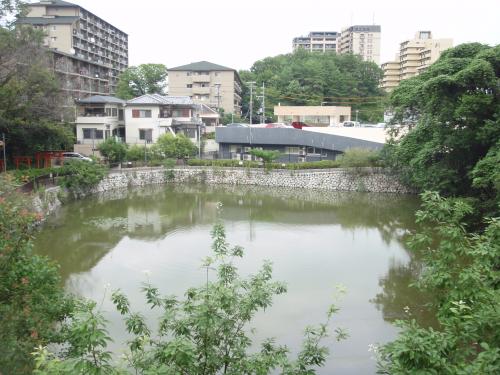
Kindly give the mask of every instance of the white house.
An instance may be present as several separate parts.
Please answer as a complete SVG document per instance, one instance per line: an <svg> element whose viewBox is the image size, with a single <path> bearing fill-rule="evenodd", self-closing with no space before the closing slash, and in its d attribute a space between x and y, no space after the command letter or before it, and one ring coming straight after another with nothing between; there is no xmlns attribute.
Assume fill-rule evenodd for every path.
<svg viewBox="0 0 500 375"><path fill-rule="evenodd" d="M111 137L116 137L125 142L125 128L124 113L125 101L115 97L98 95L76 101L76 109L77 113L76 120L76 129L77 143L74 148L75 152L79 152L85 155L91 155L100 142Z"/></svg>
<svg viewBox="0 0 500 375"><path fill-rule="evenodd" d="M155 143L159 136L165 133L169 133L173 134L182 133L192 139L198 139L199 134L203 125L201 117L195 113L196 106L193 102L190 97L178 96L164 96L156 94L147 94L127 101L125 112L126 134L126 144L144 144Z"/></svg>
<svg viewBox="0 0 500 375"><path fill-rule="evenodd" d="M179 134L184 134L196 144L200 136L208 127L213 129L218 122L219 114L208 106L196 104L188 96L164 96L156 94L148 94L126 101L110 96L93 96L76 102L78 114L76 122L77 142L75 146L75 151L87 155L94 154L99 143L110 137L114 137L130 145L137 144L150 144L155 143L159 136L164 133Z"/></svg>

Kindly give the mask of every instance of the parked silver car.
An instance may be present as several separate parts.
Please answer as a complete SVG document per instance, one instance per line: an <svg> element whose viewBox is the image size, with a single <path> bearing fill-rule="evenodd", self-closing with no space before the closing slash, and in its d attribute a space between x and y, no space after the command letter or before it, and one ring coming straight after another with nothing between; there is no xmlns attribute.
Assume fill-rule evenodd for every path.
<svg viewBox="0 0 500 375"><path fill-rule="evenodd" d="M64 152L63 155L63 159L66 163L66 161L75 160L85 161L92 162L92 159L75 152Z"/></svg>

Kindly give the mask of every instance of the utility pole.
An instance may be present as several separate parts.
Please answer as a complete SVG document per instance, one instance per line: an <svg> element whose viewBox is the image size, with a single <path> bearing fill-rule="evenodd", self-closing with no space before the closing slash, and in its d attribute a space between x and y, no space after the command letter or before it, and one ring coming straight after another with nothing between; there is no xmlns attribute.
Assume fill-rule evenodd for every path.
<svg viewBox="0 0 500 375"><path fill-rule="evenodd" d="M359 110L356 110L356 122L358 122L358 116Z"/></svg>
<svg viewBox="0 0 500 375"><path fill-rule="evenodd" d="M258 98L262 99L262 105L261 124L264 124L265 120L265 84L263 81L262 86L262 95L257 97Z"/></svg>
<svg viewBox="0 0 500 375"><path fill-rule="evenodd" d="M249 118L250 116L249 122L251 126L252 124L253 106L253 85L257 82L252 81L251 82L247 82L248 85L250 85L250 97Z"/></svg>

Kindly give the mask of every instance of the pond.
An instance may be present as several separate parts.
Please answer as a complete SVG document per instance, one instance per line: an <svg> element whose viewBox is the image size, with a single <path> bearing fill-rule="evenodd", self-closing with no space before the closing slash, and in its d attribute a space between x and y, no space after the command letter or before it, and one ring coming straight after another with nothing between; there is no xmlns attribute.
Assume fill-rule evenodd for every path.
<svg viewBox="0 0 500 375"><path fill-rule="evenodd" d="M218 215L225 225L229 243L244 246L245 256L239 265L242 274L247 275L256 272L266 258L273 262L274 279L287 282L288 293L275 298L273 306L258 315L251 326L256 328L255 341L271 336L297 352L306 326L323 322L328 305L332 303L336 284L345 285L347 292L340 302L341 311L333 318L332 327L344 327L350 335L347 340L336 342L333 337L326 340L331 352L328 362L318 373L323 374L373 374L377 369L368 345L387 342L396 336L397 328L390 322L406 317L405 306L409 306L411 315L423 321L432 319L422 308L426 298L408 285L420 271L420 263L405 250L404 239L414 227L414 214L420 202L416 196L360 193L349 193L248 187L181 185L169 185L106 193L67 204L50 217L35 240L35 251L58 262L65 286L69 292L98 301L110 321L109 332L114 341L110 348L117 353L121 351L127 338L122 321L110 301L111 290L119 288L131 298L133 310L142 312L154 322L154 313L149 310L140 291L141 283L148 279L164 293L182 296L189 287L202 284L206 273L201 267L201 260L210 254L210 231ZM216 206L220 201L223 208L219 214Z"/></svg>

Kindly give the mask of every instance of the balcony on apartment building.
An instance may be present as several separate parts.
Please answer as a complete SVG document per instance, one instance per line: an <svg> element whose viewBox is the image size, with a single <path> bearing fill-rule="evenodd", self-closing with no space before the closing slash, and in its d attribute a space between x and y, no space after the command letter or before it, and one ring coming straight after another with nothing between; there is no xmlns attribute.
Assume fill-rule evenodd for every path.
<svg viewBox="0 0 500 375"><path fill-rule="evenodd" d="M210 94L210 87L208 86L203 87L201 86L193 86L192 89L192 93L195 94Z"/></svg>
<svg viewBox="0 0 500 375"><path fill-rule="evenodd" d="M205 73L207 74L193 74L192 77L192 82L201 83L209 83L210 81L210 76L208 72Z"/></svg>

